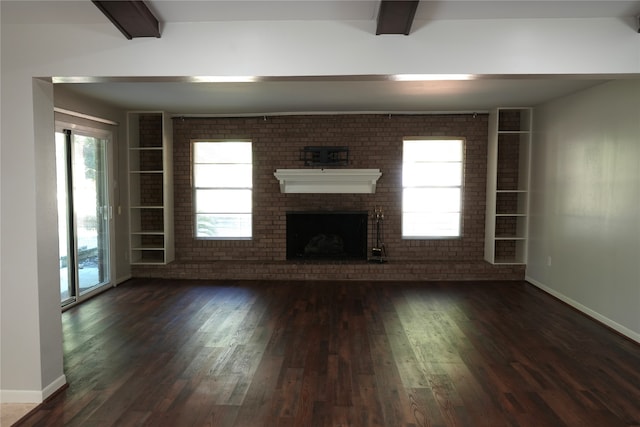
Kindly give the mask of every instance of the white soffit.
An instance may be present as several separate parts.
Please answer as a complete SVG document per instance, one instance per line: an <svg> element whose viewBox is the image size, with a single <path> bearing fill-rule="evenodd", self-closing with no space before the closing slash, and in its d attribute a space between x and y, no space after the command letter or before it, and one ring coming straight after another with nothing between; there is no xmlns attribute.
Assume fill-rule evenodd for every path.
<svg viewBox="0 0 640 427"><path fill-rule="evenodd" d="M280 184L281 193L375 193L377 181L382 174L380 169L277 169L274 173Z"/></svg>

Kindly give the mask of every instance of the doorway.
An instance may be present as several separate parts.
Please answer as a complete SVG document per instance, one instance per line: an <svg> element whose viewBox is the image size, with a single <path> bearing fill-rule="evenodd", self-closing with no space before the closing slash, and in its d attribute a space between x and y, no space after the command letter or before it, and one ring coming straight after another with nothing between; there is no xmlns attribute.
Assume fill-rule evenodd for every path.
<svg viewBox="0 0 640 427"><path fill-rule="evenodd" d="M112 211L109 184L109 143L112 134L107 131L57 123L55 136L58 214L59 256L60 282L60 301L63 308L82 300L112 283L112 274L111 249L113 240L111 231Z"/></svg>

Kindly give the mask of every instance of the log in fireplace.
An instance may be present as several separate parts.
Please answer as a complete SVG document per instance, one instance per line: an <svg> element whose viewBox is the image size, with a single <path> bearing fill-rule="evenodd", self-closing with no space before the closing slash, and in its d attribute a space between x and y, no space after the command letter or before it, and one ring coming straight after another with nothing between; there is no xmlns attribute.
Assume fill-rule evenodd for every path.
<svg viewBox="0 0 640 427"><path fill-rule="evenodd" d="M340 212L326 211L298 211L286 213L286 251L288 260L314 259L337 260L367 260L367 235L368 213L364 211L344 211Z"/></svg>

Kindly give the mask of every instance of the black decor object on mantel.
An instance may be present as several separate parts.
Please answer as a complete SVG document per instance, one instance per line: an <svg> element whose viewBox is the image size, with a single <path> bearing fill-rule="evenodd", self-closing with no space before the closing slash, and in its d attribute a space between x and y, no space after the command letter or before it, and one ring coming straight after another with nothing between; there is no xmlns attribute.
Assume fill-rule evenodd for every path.
<svg viewBox="0 0 640 427"><path fill-rule="evenodd" d="M349 151L348 147L342 146L328 146L324 147L320 146L305 146L300 152L300 160L304 161L304 166L347 166L349 161Z"/></svg>

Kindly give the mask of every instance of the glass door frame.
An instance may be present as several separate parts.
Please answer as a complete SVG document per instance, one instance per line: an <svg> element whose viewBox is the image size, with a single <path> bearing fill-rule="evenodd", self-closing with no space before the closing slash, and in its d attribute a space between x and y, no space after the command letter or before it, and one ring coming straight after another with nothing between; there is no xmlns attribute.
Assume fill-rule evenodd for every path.
<svg viewBox="0 0 640 427"><path fill-rule="evenodd" d="M71 227L67 230L69 253L74 260L72 281L75 288L75 295L71 295L66 299L60 301L63 311L115 285L115 234L113 212L113 202L114 198L113 191L113 134L110 130L75 124L63 121L56 121L55 132L60 134L68 130L71 134L71 144L65 143L67 149L72 149L65 157L67 173L71 170L74 157L73 148L73 133L105 141L104 159L105 187L106 194L105 207L106 222L109 229L107 234L108 244L106 249L108 262L107 269L108 279L102 283L90 288L86 292L80 293L80 281L78 273L78 260L74 258L78 252L77 231L77 219L76 212L68 212L67 223ZM69 195L69 190L73 185L71 176L67 175L67 199ZM67 211L71 208L73 201L67 200Z"/></svg>

